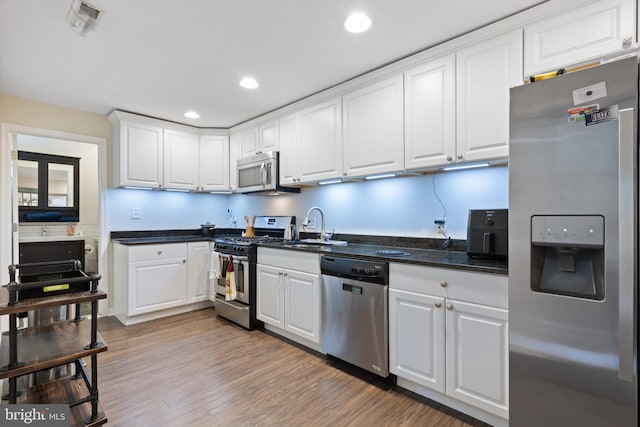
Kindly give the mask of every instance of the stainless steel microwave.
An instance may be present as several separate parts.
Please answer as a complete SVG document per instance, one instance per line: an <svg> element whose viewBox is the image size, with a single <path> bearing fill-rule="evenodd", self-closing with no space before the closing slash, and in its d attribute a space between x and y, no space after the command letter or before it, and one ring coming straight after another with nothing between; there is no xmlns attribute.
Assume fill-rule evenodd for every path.
<svg viewBox="0 0 640 427"><path fill-rule="evenodd" d="M247 158L237 160L237 192L248 194L262 194L273 195L281 193L297 193L301 190L297 188L281 187L279 184L279 151L272 151L258 154Z"/></svg>

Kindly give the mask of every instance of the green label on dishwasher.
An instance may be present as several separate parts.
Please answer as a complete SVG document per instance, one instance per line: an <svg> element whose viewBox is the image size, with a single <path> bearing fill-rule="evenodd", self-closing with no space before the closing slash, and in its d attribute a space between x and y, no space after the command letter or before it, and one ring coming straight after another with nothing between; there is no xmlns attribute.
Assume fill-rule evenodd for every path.
<svg viewBox="0 0 640 427"><path fill-rule="evenodd" d="M352 286L352 293L361 295L362 293L362 287L358 286Z"/></svg>

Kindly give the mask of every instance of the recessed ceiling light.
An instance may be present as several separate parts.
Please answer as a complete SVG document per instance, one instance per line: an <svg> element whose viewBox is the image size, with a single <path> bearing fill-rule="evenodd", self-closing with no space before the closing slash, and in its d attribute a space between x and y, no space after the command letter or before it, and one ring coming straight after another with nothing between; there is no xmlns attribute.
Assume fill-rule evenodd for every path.
<svg viewBox="0 0 640 427"><path fill-rule="evenodd" d="M367 16L360 12L356 12L351 14L344 22L344 26L347 31L354 33L360 33L365 31L369 29L371 25L371 19Z"/></svg>
<svg viewBox="0 0 640 427"><path fill-rule="evenodd" d="M197 112L193 111L188 111L184 113L184 116L190 119L196 119L200 118L200 116Z"/></svg>
<svg viewBox="0 0 640 427"><path fill-rule="evenodd" d="M242 79L239 83L243 88L250 89L255 89L259 87L259 83L254 79L250 77L247 77Z"/></svg>

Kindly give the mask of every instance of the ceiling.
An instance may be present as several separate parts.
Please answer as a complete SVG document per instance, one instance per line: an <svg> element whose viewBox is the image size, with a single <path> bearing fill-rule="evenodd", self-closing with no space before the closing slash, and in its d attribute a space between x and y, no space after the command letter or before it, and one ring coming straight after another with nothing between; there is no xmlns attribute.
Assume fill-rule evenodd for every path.
<svg viewBox="0 0 640 427"><path fill-rule="evenodd" d="M44 102L102 114L119 109L202 127L230 127L410 54L424 49L537 4L540 0L394 0L88 0L91 4L102 11L97 28L81 38L65 20L72 0L0 0L0 92ZM344 20L351 11L363 11L371 17L373 24L368 33L349 34L341 27ZM256 90L243 89L237 84L244 76L254 76L262 85ZM199 111L200 119L187 119L182 114L189 109Z"/></svg>

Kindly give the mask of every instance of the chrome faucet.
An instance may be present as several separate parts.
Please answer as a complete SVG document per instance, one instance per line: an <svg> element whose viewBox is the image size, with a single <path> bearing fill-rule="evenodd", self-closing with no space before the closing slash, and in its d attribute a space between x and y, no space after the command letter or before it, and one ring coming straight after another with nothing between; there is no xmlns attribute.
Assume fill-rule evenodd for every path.
<svg viewBox="0 0 640 427"><path fill-rule="evenodd" d="M324 241L328 239L330 235L327 233L325 233L325 229L324 214L322 210L317 206L313 206L308 210L305 218L302 225L307 228L309 221L309 217L312 212L312 211L316 210L318 211L320 215L321 223L320 240Z"/></svg>
<svg viewBox="0 0 640 427"><path fill-rule="evenodd" d="M47 229L46 224L42 224L42 237L46 237L46 235Z"/></svg>

